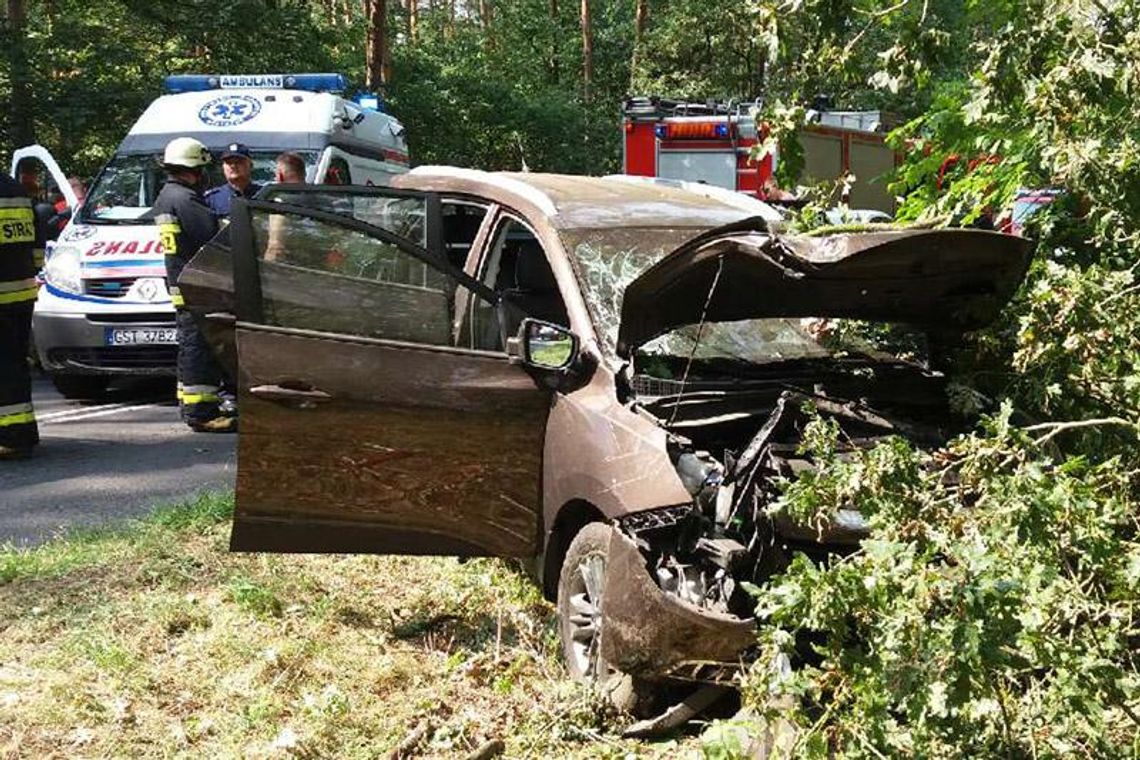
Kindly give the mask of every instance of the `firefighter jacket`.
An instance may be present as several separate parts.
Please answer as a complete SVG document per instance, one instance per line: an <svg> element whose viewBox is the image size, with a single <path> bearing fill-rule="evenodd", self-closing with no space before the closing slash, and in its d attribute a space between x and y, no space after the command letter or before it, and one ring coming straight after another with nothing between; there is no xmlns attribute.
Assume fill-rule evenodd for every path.
<svg viewBox="0 0 1140 760"><path fill-rule="evenodd" d="M218 230L217 221L198 190L172 179L165 183L148 214L158 226L160 241L164 251L168 286L174 307L183 307L183 300L177 286L177 280L184 267L200 248L214 236Z"/></svg>
<svg viewBox="0 0 1140 760"><path fill-rule="evenodd" d="M33 252L38 243L37 226L32 203L24 194L23 188L15 181L5 175L0 175L0 305L35 300L37 291L35 280L36 271Z"/></svg>
<svg viewBox="0 0 1140 760"><path fill-rule="evenodd" d="M33 253L35 247L42 244L42 237L38 234L32 203L19 183L4 175L0 175L0 449L28 450L38 442L38 433L31 401L31 380L27 362L32 311L37 294Z"/></svg>

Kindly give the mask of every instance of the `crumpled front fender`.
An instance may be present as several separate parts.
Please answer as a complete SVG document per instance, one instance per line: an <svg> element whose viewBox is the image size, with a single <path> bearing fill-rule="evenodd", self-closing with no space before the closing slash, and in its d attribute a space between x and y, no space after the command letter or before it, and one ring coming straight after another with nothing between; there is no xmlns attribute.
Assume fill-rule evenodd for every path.
<svg viewBox="0 0 1140 760"><path fill-rule="evenodd" d="M600 655L611 665L626 673L644 678L670 678L719 683L730 682L741 669L743 652L756 643L756 624L753 618L744 619L703 610L663 591L648 573L644 558L633 540L615 529L611 536L607 556Z"/></svg>

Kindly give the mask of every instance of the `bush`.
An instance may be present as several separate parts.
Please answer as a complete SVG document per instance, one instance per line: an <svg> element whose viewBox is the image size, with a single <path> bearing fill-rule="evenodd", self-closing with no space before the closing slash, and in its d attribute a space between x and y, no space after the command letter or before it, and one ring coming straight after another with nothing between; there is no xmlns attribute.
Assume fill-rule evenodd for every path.
<svg viewBox="0 0 1140 760"><path fill-rule="evenodd" d="M958 439L937 456L920 452L901 439L892 439L845 462L834 456L837 428L818 418L808 427L805 449L821 467L817 473L787 484L775 507L810 521L825 520L839 508L858 504L871 520L872 534L857 553L823 568L799 557L786 575L768 587L756 589L763 655L747 683L747 699L761 709L791 695L793 711L770 709L800 727L797 751L810 757L899 755L931 757L988 756L1140 756L1140 565L1135 475L1114 459L1094 465L1075 457L1054 463L1040 452L1062 428L1028 432L1009 425L1009 405L978 434ZM790 657L792 669L769 667Z"/></svg>

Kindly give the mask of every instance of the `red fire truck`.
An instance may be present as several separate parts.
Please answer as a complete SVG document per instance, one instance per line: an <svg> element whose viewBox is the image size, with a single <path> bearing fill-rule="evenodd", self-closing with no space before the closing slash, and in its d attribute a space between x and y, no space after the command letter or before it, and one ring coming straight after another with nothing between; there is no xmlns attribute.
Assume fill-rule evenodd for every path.
<svg viewBox="0 0 1140 760"><path fill-rule="evenodd" d="M752 158L753 148L765 139L764 127L758 128L753 113L758 103L688 102L633 96L623 102L623 170L625 174L703 182L767 199L775 189L769 182L779 159L778 151L759 160ZM858 177L850 196L851 207L893 212L894 200L879 178L897 165L897 153L884 143L881 113L820 110L809 111L811 121L800 134L805 160L803 181L833 180L851 173Z"/></svg>

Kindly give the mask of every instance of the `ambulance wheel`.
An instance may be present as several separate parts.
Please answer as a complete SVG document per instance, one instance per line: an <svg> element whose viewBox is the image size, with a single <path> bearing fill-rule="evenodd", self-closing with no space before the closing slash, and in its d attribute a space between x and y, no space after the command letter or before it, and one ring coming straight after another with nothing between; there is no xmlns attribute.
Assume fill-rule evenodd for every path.
<svg viewBox="0 0 1140 760"><path fill-rule="evenodd" d="M88 399L97 397L104 393L110 380L106 377L99 375L84 375L52 374L51 379L54 386L61 395L69 399Z"/></svg>

